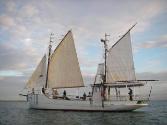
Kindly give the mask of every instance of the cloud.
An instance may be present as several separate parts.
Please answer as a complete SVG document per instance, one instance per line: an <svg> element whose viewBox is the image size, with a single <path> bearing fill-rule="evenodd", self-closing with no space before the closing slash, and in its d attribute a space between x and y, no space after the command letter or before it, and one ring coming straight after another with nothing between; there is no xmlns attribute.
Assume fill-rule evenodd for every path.
<svg viewBox="0 0 167 125"><path fill-rule="evenodd" d="M20 76L24 75L26 76L30 76L30 75L34 69L35 65L36 67L38 63L39 62L42 55L37 55L33 53L28 53L33 51L29 51L26 49L18 49L12 46L11 46L4 44L0 44L0 59L1 57L0 66L0 75L3 76Z"/></svg>
<svg viewBox="0 0 167 125"><path fill-rule="evenodd" d="M30 18L28 17L34 17L32 16L38 15L38 9L32 5L30 4L23 6L20 11L20 16L28 18L26 17Z"/></svg>
<svg viewBox="0 0 167 125"><path fill-rule="evenodd" d="M155 41L149 41L143 42L137 46L139 47L137 48L143 48L147 49L152 48L167 48L167 35L164 35L162 36Z"/></svg>
<svg viewBox="0 0 167 125"><path fill-rule="evenodd" d="M23 76L23 73L21 72L10 70L1 70L0 73L0 77L4 77L13 76Z"/></svg>
<svg viewBox="0 0 167 125"><path fill-rule="evenodd" d="M15 5L14 1L10 1L6 2L6 8L7 12L10 12L8 13L12 12L12 14L14 10L15 12L16 8L16 3Z"/></svg>
<svg viewBox="0 0 167 125"><path fill-rule="evenodd" d="M3 28L8 29L16 25L15 22L12 17L5 15L1 15L0 18L0 26Z"/></svg>
<svg viewBox="0 0 167 125"><path fill-rule="evenodd" d="M11 56L17 56L18 50L20 49L22 53L19 54L19 56L24 58L24 56L29 59L32 58L36 58L39 60L41 52L45 51L47 43L49 40L49 33L52 31L56 33L55 36L58 40L62 34L65 34L68 29L73 29L76 46L77 51L80 63L82 67L91 67L98 64L100 62L100 58L102 58L102 47L99 41L103 36L105 32L112 33L109 39L111 40L110 44L113 44L116 39L118 39L118 36L123 34L134 22L139 21L139 24L136 29L140 29L142 26L142 31L146 29L150 26L150 20L164 10L164 1L154 1L150 2L144 1L136 2L138 1L121 2L112 1L102 2L100 1L82 2L82 7L80 2L66 2L50 1L46 1L42 0L40 3L36 1L30 1L25 3L21 1L11 2L13 1L6 2L6 11L1 18L2 18L1 25L7 28L10 34L10 38L9 43L15 46L16 54ZM97 52L96 56L89 57L89 53L93 53L94 52L89 50L92 46L92 49L96 48L100 49ZM23 61L17 64L19 66L26 66L27 62ZM84 74L89 71L85 68ZM111 4L115 5L111 9ZM10 10L10 5L12 9L13 7L13 11ZM12 55L7 56L7 52L6 54L7 58Z"/></svg>

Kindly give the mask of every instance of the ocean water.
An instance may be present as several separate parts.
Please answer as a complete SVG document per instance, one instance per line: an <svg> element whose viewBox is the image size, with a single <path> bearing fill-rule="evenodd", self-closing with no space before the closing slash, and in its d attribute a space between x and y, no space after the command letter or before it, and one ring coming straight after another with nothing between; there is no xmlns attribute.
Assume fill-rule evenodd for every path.
<svg viewBox="0 0 167 125"><path fill-rule="evenodd" d="M167 101L151 101L149 106L132 112L120 112L114 113L104 112L106 113L100 112L78 112L64 111L38 110L28 109L28 105L24 102L5 102L1 101L0 104L0 125L167 125Z"/></svg>

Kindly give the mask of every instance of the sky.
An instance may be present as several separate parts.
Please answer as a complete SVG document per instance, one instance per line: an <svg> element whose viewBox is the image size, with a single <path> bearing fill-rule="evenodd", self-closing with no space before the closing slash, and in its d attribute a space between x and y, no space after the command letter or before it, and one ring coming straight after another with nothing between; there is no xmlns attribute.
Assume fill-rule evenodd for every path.
<svg viewBox="0 0 167 125"><path fill-rule="evenodd" d="M82 73L86 85L92 82L96 73L98 63L102 62L103 58L103 46L99 39L104 38L105 33L109 34L108 40L109 38L108 47L112 46L131 26L137 22L137 25L132 29L131 33L135 70L138 79L157 79L161 81L167 81L167 23L167 0L102 0L86 0L82 1L76 0L27 0L0 0L0 100L20 99L18 94L24 87L30 76L42 57L47 51L50 33L54 33L54 46L56 46L67 32L68 30L72 30L74 37L77 53ZM167 93L165 88L167 88L167 83L163 82L154 84L153 86L156 96L167 99Z"/></svg>

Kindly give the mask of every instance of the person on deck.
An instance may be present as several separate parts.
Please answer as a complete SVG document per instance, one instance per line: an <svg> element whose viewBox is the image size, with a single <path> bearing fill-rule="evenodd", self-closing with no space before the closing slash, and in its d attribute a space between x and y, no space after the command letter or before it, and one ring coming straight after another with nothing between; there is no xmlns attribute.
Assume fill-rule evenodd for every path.
<svg viewBox="0 0 167 125"><path fill-rule="evenodd" d="M43 86L42 91L42 93L45 94L45 90Z"/></svg>
<svg viewBox="0 0 167 125"><path fill-rule="evenodd" d="M128 92L129 96L129 100L132 101L133 101L132 95L133 97L133 92L131 88L129 88L129 94Z"/></svg>
<svg viewBox="0 0 167 125"><path fill-rule="evenodd" d="M86 93L84 92L83 96L83 100L86 100Z"/></svg>
<svg viewBox="0 0 167 125"><path fill-rule="evenodd" d="M66 90L64 90L63 94L63 98L66 99Z"/></svg>
<svg viewBox="0 0 167 125"><path fill-rule="evenodd" d="M91 105L92 103L92 93L90 91L87 97L89 97L89 101Z"/></svg>
<svg viewBox="0 0 167 125"><path fill-rule="evenodd" d="M34 88L32 88L32 94L35 94Z"/></svg>
<svg viewBox="0 0 167 125"><path fill-rule="evenodd" d="M56 99L58 95L58 93L57 89L52 89L52 95L54 99Z"/></svg>
<svg viewBox="0 0 167 125"><path fill-rule="evenodd" d="M87 97L91 97L92 96L91 93L90 91Z"/></svg>

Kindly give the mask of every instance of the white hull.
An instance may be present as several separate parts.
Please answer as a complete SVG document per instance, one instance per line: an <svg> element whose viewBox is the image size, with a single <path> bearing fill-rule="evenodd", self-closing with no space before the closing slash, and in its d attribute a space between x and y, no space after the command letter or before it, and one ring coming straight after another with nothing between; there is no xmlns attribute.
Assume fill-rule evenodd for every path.
<svg viewBox="0 0 167 125"><path fill-rule="evenodd" d="M145 104L137 104L137 101L104 101L104 107L102 107L102 103L92 103L88 100L84 101L80 100L71 100L57 99L53 99L49 98L44 95L40 94L29 94L28 96L28 100L30 108L37 109L53 110L57 110L78 111L132 111L140 108L143 107L147 106L149 104L143 103Z"/></svg>

